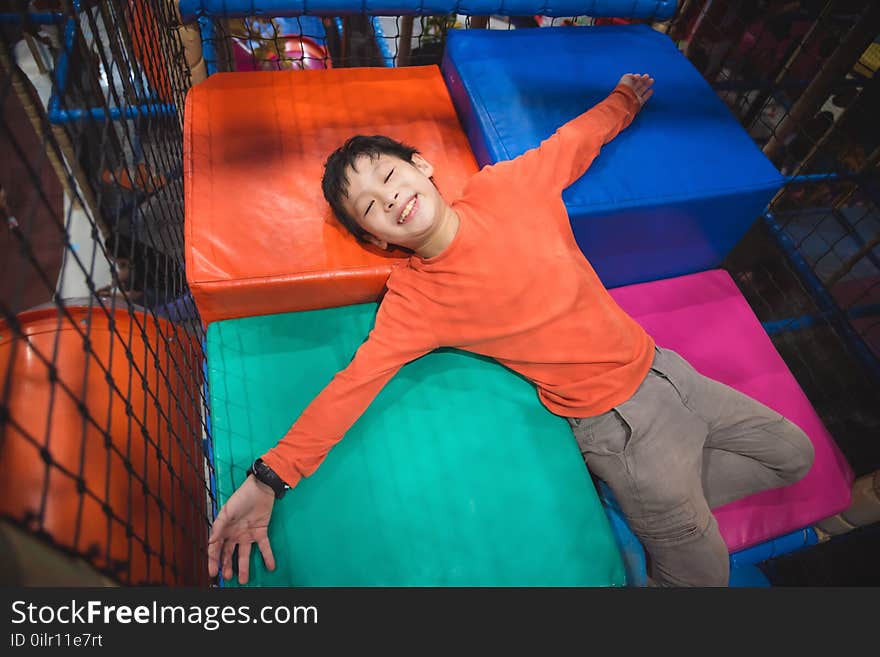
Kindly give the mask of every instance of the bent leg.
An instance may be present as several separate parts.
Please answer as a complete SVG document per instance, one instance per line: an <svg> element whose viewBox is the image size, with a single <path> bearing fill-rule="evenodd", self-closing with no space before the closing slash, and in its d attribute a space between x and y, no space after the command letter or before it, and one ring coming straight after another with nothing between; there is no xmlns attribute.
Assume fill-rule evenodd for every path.
<svg viewBox="0 0 880 657"><path fill-rule="evenodd" d="M796 483L808 473L814 461L814 448L806 434L792 422L757 401L723 385L715 383L725 389L716 393L727 402L720 405L726 412L718 415L708 434L704 456L703 483L712 508L755 493Z"/></svg>
<svg viewBox="0 0 880 657"><path fill-rule="evenodd" d="M792 422L758 401L724 384L699 374L681 356L669 350L661 350L661 367L680 392L684 403L705 421L708 428L703 456L702 481L705 494L711 508L769 489L782 487L797 482L806 475L813 463L814 453L812 444L804 432Z"/></svg>
<svg viewBox="0 0 880 657"><path fill-rule="evenodd" d="M612 488L632 530L640 539L648 553L651 566L649 573L654 583L664 586L726 586L729 575L729 559L727 550L703 493L701 477L703 450L707 427L703 420L683 405L679 396L667 380L652 371L629 401L598 417L572 421L574 433L589 468Z"/></svg>

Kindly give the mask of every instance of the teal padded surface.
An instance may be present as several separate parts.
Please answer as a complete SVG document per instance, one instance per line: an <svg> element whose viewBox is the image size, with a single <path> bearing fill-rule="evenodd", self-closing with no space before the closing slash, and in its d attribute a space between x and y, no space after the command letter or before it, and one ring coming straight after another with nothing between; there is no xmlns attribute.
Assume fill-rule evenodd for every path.
<svg viewBox="0 0 880 657"><path fill-rule="evenodd" d="M276 505L269 531L278 567L270 574L255 551L251 558L252 586L624 586L623 563L596 492L566 421L543 408L531 384L497 363L455 350L438 350L402 368L313 475L305 479ZM376 303L331 309L229 320L210 324L207 343L211 412L219 503L223 503L241 482L252 459L273 446L316 394L348 363L373 325Z"/></svg>

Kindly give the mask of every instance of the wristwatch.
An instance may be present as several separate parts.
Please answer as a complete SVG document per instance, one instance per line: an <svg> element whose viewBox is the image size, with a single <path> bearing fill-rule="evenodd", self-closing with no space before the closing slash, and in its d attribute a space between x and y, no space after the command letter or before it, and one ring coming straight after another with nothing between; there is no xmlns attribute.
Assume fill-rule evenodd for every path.
<svg viewBox="0 0 880 657"><path fill-rule="evenodd" d="M291 487L282 480L279 475L273 470L258 457L247 471L247 475L253 475L259 481L269 486L274 492L276 499L281 499Z"/></svg>

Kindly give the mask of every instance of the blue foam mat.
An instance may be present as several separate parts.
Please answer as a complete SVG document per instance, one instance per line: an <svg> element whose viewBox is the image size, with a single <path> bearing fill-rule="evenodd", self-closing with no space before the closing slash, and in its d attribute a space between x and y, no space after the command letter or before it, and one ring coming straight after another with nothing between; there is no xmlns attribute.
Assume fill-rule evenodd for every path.
<svg viewBox="0 0 880 657"><path fill-rule="evenodd" d="M655 77L655 94L631 126L606 146L586 174L563 193L576 239L608 287L698 272L717 266L762 211L784 180L711 88L667 36L643 25L548 28L504 31L451 31L441 68L479 164L483 165L516 157L552 134L557 128L606 97L624 72L649 72Z"/></svg>

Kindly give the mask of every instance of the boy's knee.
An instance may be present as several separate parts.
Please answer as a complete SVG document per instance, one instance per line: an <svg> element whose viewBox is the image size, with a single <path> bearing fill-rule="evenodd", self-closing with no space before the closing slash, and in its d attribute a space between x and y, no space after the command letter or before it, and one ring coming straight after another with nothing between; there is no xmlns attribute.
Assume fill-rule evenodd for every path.
<svg viewBox="0 0 880 657"><path fill-rule="evenodd" d="M805 477L810 470L815 460L815 451L812 443L806 433L791 421L786 420L785 440L791 448L791 454L784 465L784 473L791 484Z"/></svg>

